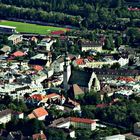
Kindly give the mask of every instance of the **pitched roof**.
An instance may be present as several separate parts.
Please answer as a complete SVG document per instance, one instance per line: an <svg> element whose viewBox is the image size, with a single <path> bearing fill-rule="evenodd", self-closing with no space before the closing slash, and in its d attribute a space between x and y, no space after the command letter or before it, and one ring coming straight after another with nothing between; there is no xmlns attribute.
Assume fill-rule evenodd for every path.
<svg viewBox="0 0 140 140"><path fill-rule="evenodd" d="M88 56L87 58L89 62L92 62L94 60L92 56Z"/></svg>
<svg viewBox="0 0 140 140"><path fill-rule="evenodd" d="M77 95L84 94L84 91L76 84L75 83L72 87L74 95Z"/></svg>
<svg viewBox="0 0 140 140"><path fill-rule="evenodd" d="M40 107L38 108L34 110L33 109L33 113L36 117L37 118L47 115L48 115L48 112L42 107Z"/></svg>
<svg viewBox="0 0 140 140"><path fill-rule="evenodd" d="M62 30L57 30L59 31L52 31L51 34L54 35L60 35L66 33Z"/></svg>
<svg viewBox="0 0 140 140"><path fill-rule="evenodd" d="M93 72L92 71L90 72L85 71L81 70L72 70L72 72L70 78L68 82L70 85L76 84L83 87L88 87L88 84L90 79Z"/></svg>
<svg viewBox="0 0 140 140"><path fill-rule="evenodd" d="M134 82L136 80L131 77L120 77L118 78L117 79L117 80L122 81L130 82Z"/></svg>
<svg viewBox="0 0 140 140"><path fill-rule="evenodd" d="M17 51L12 54L12 55L16 57L20 57L25 55L26 54L20 51Z"/></svg>
<svg viewBox="0 0 140 140"><path fill-rule="evenodd" d="M37 59L31 59L31 61L30 59L28 63L31 65L34 65L45 66L47 62L47 60Z"/></svg>
<svg viewBox="0 0 140 140"><path fill-rule="evenodd" d="M0 113L0 118L1 118L7 115L12 113L12 110L8 109L4 109L6 110L2 110Z"/></svg>
<svg viewBox="0 0 140 140"><path fill-rule="evenodd" d="M43 116L47 116L48 114L48 112L42 107L40 107L32 111L32 113L28 115L28 118L31 119L35 118L39 118Z"/></svg>
<svg viewBox="0 0 140 140"><path fill-rule="evenodd" d="M43 67L39 65L34 65L33 68L34 69L38 71L44 70L43 69Z"/></svg>
<svg viewBox="0 0 140 140"><path fill-rule="evenodd" d="M30 119L32 119L36 118L34 114L32 113L28 115L29 120Z"/></svg>
<svg viewBox="0 0 140 140"><path fill-rule="evenodd" d="M82 47L101 47L102 45L102 43L93 41L89 41L88 40L84 41L80 41L82 42L80 43Z"/></svg>
<svg viewBox="0 0 140 140"><path fill-rule="evenodd" d="M48 99L59 97L62 97L60 95L55 93L51 93L51 94L46 95Z"/></svg>
<svg viewBox="0 0 140 140"><path fill-rule="evenodd" d="M89 124L96 123L96 121L90 119L80 118L74 117L70 117L70 121L73 122L81 123L85 123Z"/></svg>
<svg viewBox="0 0 140 140"><path fill-rule="evenodd" d="M40 94L35 94L30 97L39 101L43 100L43 99L47 98L47 96Z"/></svg>
<svg viewBox="0 0 140 140"><path fill-rule="evenodd" d="M137 8L131 8L131 7L127 9L130 11L140 11L140 8L135 7Z"/></svg>
<svg viewBox="0 0 140 140"><path fill-rule="evenodd" d="M11 47L4 45L2 49L0 49L4 52L11 51Z"/></svg>
<svg viewBox="0 0 140 140"><path fill-rule="evenodd" d="M76 59L75 61L77 65L85 65L86 64L84 60L85 59L79 58L81 59Z"/></svg>
<svg viewBox="0 0 140 140"><path fill-rule="evenodd" d="M121 76L119 75L126 76L135 76L140 75L140 70L136 70L122 69L114 70L116 69L102 68L85 68L87 72L88 70L89 72L93 71L98 75L112 75Z"/></svg>

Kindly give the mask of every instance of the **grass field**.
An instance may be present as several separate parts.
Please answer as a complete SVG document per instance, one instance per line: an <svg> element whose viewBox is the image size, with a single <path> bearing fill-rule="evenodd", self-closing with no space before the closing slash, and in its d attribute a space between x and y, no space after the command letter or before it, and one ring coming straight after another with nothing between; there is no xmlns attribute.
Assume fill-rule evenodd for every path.
<svg viewBox="0 0 140 140"><path fill-rule="evenodd" d="M63 31L61 30L65 31L68 29L64 28L49 26L45 26L34 24L26 23L22 22L18 22L12 21L2 20L1 22L0 20L0 25L13 26L17 28L15 29L19 32L33 33L42 34L46 34L46 35L51 33L52 31L56 31L60 30Z"/></svg>

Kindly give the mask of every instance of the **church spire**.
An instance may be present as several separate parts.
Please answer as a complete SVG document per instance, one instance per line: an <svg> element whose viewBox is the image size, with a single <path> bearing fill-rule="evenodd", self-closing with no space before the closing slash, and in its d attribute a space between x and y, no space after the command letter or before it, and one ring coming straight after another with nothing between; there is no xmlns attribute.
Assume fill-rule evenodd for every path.
<svg viewBox="0 0 140 140"><path fill-rule="evenodd" d="M63 79L63 86L66 93L68 89L68 83L71 73L71 67L69 63L70 59L69 60L67 49L65 49L66 51L65 50L64 61L64 66Z"/></svg>

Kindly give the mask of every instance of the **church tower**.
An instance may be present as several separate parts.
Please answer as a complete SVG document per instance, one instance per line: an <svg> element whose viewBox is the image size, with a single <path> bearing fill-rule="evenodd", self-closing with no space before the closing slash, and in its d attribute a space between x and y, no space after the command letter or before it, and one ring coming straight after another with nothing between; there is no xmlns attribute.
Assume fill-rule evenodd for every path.
<svg viewBox="0 0 140 140"><path fill-rule="evenodd" d="M68 54L66 51L64 58L64 66L63 79L63 87L66 93L68 90L68 83L71 73L70 58L69 60Z"/></svg>

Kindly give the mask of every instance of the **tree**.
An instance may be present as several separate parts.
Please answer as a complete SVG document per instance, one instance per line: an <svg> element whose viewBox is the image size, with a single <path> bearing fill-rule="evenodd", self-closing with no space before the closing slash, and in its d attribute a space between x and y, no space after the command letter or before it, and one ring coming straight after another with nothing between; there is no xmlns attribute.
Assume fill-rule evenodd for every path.
<svg viewBox="0 0 140 140"><path fill-rule="evenodd" d="M120 46L121 44L122 46L122 37L118 36L115 40L115 45L118 49Z"/></svg>
<svg viewBox="0 0 140 140"><path fill-rule="evenodd" d="M82 106L81 111L82 109L82 116L83 118L87 118L94 119L95 117L94 113L92 112L95 110L91 109L91 106Z"/></svg>
<svg viewBox="0 0 140 140"><path fill-rule="evenodd" d="M39 133L41 131L39 130L43 130L45 127L45 125L41 123L43 123L43 122L36 119L32 119L28 121L27 124L28 128L30 128L31 132L31 134ZM30 127L31 126L33 127Z"/></svg>
<svg viewBox="0 0 140 140"><path fill-rule="evenodd" d="M105 44L103 47L103 49L111 50L111 44L109 40L110 39L106 39Z"/></svg>
<svg viewBox="0 0 140 140"><path fill-rule="evenodd" d="M12 98L7 94L6 94L3 99L3 101L2 99L3 104L7 105L11 103L12 102Z"/></svg>
<svg viewBox="0 0 140 140"><path fill-rule="evenodd" d="M101 94L97 93L91 91L90 93L85 94L85 98L84 96L85 102L87 104L91 104L96 105L100 103L101 101L100 95Z"/></svg>
<svg viewBox="0 0 140 140"><path fill-rule="evenodd" d="M114 50L114 44L112 35L109 35L109 39L111 47L111 50Z"/></svg>
<svg viewBox="0 0 140 140"><path fill-rule="evenodd" d="M26 104L21 100L18 101L17 98L16 101L15 99L13 103L16 105L16 109L17 111L26 112L28 110Z"/></svg>
<svg viewBox="0 0 140 140"><path fill-rule="evenodd" d="M76 132L76 136L77 140L92 140L90 139L91 131L84 129L82 130L77 130Z"/></svg>
<svg viewBox="0 0 140 140"><path fill-rule="evenodd" d="M118 8L122 6L123 2L123 0L112 0L111 5L112 8Z"/></svg>
<svg viewBox="0 0 140 140"><path fill-rule="evenodd" d="M111 69L119 69L120 68L120 64L117 62L118 63L114 63L111 67Z"/></svg>
<svg viewBox="0 0 140 140"><path fill-rule="evenodd" d="M6 105L2 104L0 104L0 111L5 110L7 108Z"/></svg>
<svg viewBox="0 0 140 140"><path fill-rule="evenodd" d="M55 129L51 128L52 129L47 129L46 134L47 135L49 140L67 140L67 136L64 132L64 131L59 129Z"/></svg>
<svg viewBox="0 0 140 140"><path fill-rule="evenodd" d="M9 109L16 110L17 108L15 104L14 103L10 103L8 106Z"/></svg>

